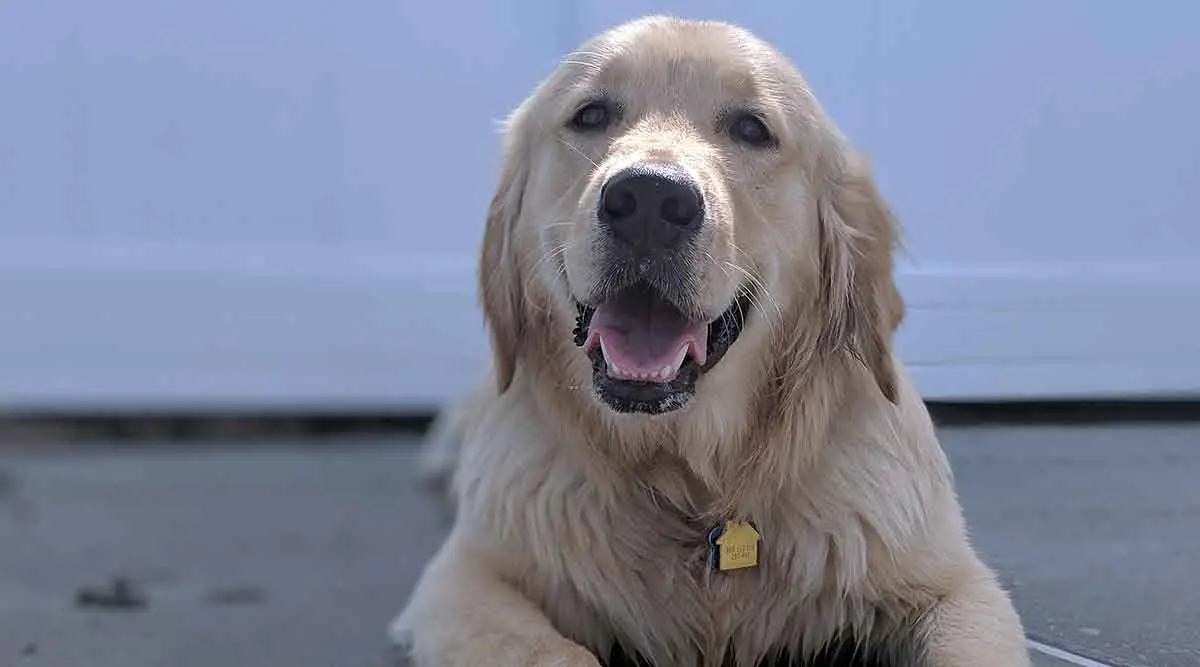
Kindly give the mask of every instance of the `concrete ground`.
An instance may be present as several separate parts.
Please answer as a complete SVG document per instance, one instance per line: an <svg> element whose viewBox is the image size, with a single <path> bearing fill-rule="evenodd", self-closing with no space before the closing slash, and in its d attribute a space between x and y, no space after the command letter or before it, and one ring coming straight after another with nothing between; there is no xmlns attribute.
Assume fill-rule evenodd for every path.
<svg viewBox="0 0 1200 667"><path fill-rule="evenodd" d="M0 666L31 667L381 667L392 663L383 634L445 530L437 508L412 481L412 442L358 439L318 444L293 443L172 447L0 448ZM942 429L977 545L1010 587L1032 638L1110 665L1200 666L1200 485L1200 426L1098 426L1094 427L978 427ZM114 576L128 577L146 604L135 609L78 606L79 587L105 588ZM1038 666L1096 664L1073 658L1064 663L1035 651Z"/></svg>

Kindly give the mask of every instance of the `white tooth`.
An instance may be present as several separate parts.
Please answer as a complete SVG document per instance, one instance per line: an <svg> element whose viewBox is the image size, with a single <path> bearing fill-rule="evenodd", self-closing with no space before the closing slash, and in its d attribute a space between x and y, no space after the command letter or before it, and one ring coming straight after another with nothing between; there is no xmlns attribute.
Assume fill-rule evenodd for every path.
<svg viewBox="0 0 1200 667"><path fill-rule="evenodd" d="M602 355L606 363L608 375L611 377L615 377L619 378L626 375L626 372L614 363L610 358L603 337L599 337L599 341L602 352Z"/></svg>
<svg viewBox="0 0 1200 667"><path fill-rule="evenodd" d="M684 344L677 353L673 366L673 370L678 370L686 357L689 349L689 344Z"/></svg>

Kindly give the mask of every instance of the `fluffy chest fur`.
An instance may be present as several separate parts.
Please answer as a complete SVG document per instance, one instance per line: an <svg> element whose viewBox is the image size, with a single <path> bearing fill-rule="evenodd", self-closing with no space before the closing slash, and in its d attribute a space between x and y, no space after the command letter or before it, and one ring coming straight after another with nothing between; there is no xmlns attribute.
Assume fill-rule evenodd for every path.
<svg viewBox="0 0 1200 667"><path fill-rule="evenodd" d="M495 542L488 547L504 557L521 591L539 604L559 631L604 656L612 653L612 665L681 665L754 667L797 662L770 663L779 656L811 657L840 646L871 646L888 655L907 655L912 649L904 634L905 622L928 601L919 581L897 585L892 566L892 550L905 548L924 527L915 512L923 490L906 487L885 470L854 470L858 484L848 484L844 455L828 457L803 485L786 486L768 503L736 518L752 520L762 535L758 567L722 573L709 568L707 533L721 518L708 515L701 495L689 492L677 472L658 479L646 469L637 474L587 468L562 441L532 440L525 421L521 447L478 449L461 472L461 519L472 522ZM521 417L510 412L497 420L493 433L504 433L506 423ZM907 588L911 595L895 595L897 588Z"/></svg>
<svg viewBox="0 0 1200 667"><path fill-rule="evenodd" d="M759 566L725 573L709 567L707 535L712 520L691 518L643 499L635 500L636 491L629 492L620 507L590 516L581 513L577 538L585 551L564 550L529 569L524 583L528 593L538 600L559 629L602 654L613 647L618 665L622 655L638 655L650 665L774 665L769 660L775 653L807 657L838 641L878 634L880 621L895 626L905 611L874 597L866 566L853 563L871 550L865 528L856 534L834 536L798 513L788 518L772 512L751 518L762 532Z"/></svg>

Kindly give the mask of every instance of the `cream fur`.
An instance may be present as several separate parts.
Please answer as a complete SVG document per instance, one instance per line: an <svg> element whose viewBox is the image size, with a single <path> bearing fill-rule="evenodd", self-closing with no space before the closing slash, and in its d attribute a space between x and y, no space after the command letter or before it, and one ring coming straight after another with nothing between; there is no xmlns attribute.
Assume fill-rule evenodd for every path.
<svg viewBox="0 0 1200 667"><path fill-rule="evenodd" d="M886 651L901 663L939 667L1024 667L1028 664L1020 621L1008 598L968 541L950 470L924 405L890 346L904 308L890 276L897 226L861 161L823 112L799 73L781 54L745 31L726 24L651 17L608 30L573 53L514 113L507 127L504 168L484 233L480 289L492 340L494 372L441 426L444 471L455 466L456 524L392 629L421 667L596 665L615 642L658 665L721 666L728 651L737 666L755 665L778 649L809 656L840 634ZM598 184L616 168L641 159L671 160L698 176L709 204L702 307L719 313L748 280L757 294L753 319L722 361L699 380L695 397L680 410L657 416L616 414L591 395L591 365L571 340L573 301L594 287L593 211ZM759 568L715 574L704 567L707 528L730 518L753 520L763 535ZM712 129L711 116L730 100L761 106L779 138L778 150L753 152L733 146ZM604 139L573 137L562 128L581 95L598 87L623 97L627 119Z"/></svg>

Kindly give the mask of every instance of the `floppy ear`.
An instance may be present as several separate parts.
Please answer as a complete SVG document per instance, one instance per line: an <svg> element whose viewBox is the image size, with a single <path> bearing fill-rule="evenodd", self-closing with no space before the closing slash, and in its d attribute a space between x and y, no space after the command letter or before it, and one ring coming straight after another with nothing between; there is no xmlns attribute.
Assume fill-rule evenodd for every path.
<svg viewBox="0 0 1200 667"><path fill-rule="evenodd" d="M904 303L892 277L893 262L892 251L897 239L898 225L872 179L866 162L858 154L840 158L830 171L817 202L821 240L822 301L830 319L818 342L829 353L845 347L869 369L883 394L890 402L896 403L896 375L891 358L892 334L904 317Z"/></svg>
<svg viewBox="0 0 1200 667"><path fill-rule="evenodd" d="M499 185L490 202L486 220L478 269L478 280L485 321L490 333L496 379L500 393L507 389L514 375L520 341L525 329L525 302L523 286L519 274L515 229L521 213L522 201L528 177L528 163L520 132L519 109L507 123L503 161Z"/></svg>

